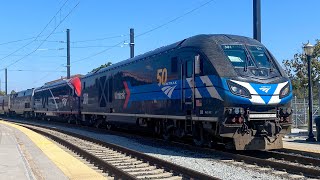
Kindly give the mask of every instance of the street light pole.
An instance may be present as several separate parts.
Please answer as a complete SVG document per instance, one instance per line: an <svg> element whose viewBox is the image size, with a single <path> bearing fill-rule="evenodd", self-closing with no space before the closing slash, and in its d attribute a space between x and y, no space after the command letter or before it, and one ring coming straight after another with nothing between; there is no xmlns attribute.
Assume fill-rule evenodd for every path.
<svg viewBox="0 0 320 180"><path fill-rule="evenodd" d="M308 87L309 93L308 91L309 99L309 124L308 129L309 133L308 134L308 138L305 140L310 142L314 142L316 141L314 137L313 131L312 120L313 120L312 115L312 108L313 102L312 89L311 72L311 57L313 53L314 47L315 46L311 45L308 41L308 43L304 45L303 50L304 48L304 52L307 57L308 65Z"/></svg>

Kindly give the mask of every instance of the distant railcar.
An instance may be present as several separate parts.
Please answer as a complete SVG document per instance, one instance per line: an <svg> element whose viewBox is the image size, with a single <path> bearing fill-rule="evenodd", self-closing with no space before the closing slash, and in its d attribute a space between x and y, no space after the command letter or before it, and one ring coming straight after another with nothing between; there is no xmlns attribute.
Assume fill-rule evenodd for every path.
<svg viewBox="0 0 320 180"><path fill-rule="evenodd" d="M9 95L3 95L5 96L0 96L0 115L9 115L10 109L10 99Z"/></svg>
<svg viewBox="0 0 320 180"><path fill-rule="evenodd" d="M33 104L33 98L34 89L29 89L25 90L12 94L9 95L10 99L10 114L15 115L26 117L28 117L27 118L32 116L33 110L32 106Z"/></svg>
<svg viewBox="0 0 320 180"><path fill-rule="evenodd" d="M259 149L271 149L282 148L282 138L289 130L291 123L291 114L290 101L292 97L292 89L290 81L272 54L259 42L250 38L232 35L198 35L121 62L82 77L81 114L83 122L91 121L104 122L109 125L130 125L149 128L165 138L192 136L196 145L223 143L229 148L234 148L238 150Z"/></svg>
<svg viewBox="0 0 320 180"><path fill-rule="evenodd" d="M79 105L79 94L81 91L81 86L80 79L77 77L74 78L60 81L50 84L35 89L34 94L34 116L41 119L45 119L49 120L52 118L58 118L63 121L76 121L76 119L79 115L80 108Z"/></svg>

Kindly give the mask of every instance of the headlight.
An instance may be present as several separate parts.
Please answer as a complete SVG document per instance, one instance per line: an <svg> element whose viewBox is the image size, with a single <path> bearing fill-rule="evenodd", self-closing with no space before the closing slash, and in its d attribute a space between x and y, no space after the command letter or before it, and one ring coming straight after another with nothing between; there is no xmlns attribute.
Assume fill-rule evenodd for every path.
<svg viewBox="0 0 320 180"><path fill-rule="evenodd" d="M285 97L289 95L290 89L289 83L285 85L281 90L279 96L280 99Z"/></svg>
<svg viewBox="0 0 320 180"><path fill-rule="evenodd" d="M234 94L237 95L249 98L251 98L251 96L248 90L244 87L231 81L227 81L230 91Z"/></svg>

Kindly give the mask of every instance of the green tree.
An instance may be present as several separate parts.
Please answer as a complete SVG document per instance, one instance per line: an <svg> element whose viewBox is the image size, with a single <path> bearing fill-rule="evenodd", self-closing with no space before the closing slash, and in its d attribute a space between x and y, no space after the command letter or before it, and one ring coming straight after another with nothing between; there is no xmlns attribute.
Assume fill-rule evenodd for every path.
<svg viewBox="0 0 320 180"><path fill-rule="evenodd" d="M287 59L282 61L283 65L284 65L285 71L289 77L292 83L294 95L298 97L299 98L303 98L306 94L307 96L308 84L308 63L306 58L303 54L297 53L296 53L293 58L294 59ZM319 63L318 59L320 56L320 41L316 39L315 51L314 49L313 57L311 61L311 76L313 87L313 93L314 97L317 97L319 92L320 70L320 61Z"/></svg>
<svg viewBox="0 0 320 180"><path fill-rule="evenodd" d="M5 95L5 91L0 91L0 96L1 96Z"/></svg>
<svg viewBox="0 0 320 180"><path fill-rule="evenodd" d="M112 64L113 63L109 62L105 64L104 64L99 67L95 68L89 72L96 72L101 69L112 65Z"/></svg>
<svg viewBox="0 0 320 180"><path fill-rule="evenodd" d="M10 94L15 94L16 93L13 89Z"/></svg>

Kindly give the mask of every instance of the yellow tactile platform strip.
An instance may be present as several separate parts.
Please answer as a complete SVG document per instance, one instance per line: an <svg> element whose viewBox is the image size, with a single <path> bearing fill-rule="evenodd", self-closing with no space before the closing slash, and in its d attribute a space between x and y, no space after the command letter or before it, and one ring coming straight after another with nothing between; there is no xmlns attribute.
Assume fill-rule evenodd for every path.
<svg viewBox="0 0 320 180"><path fill-rule="evenodd" d="M283 147L287 149L291 149L296 150L310 152L315 153L319 153L319 157L320 155L320 144L314 144L300 143L287 141L283 141Z"/></svg>
<svg viewBox="0 0 320 180"><path fill-rule="evenodd" d="M88 179L92 180L101 179L105 179L107 178L92 169L68 153L63 150L55 144L43 136L28 129L18 125L0 120L0 123L10 126L19 130L28 136L43 152L69 179L77 180Z"/></svg>

